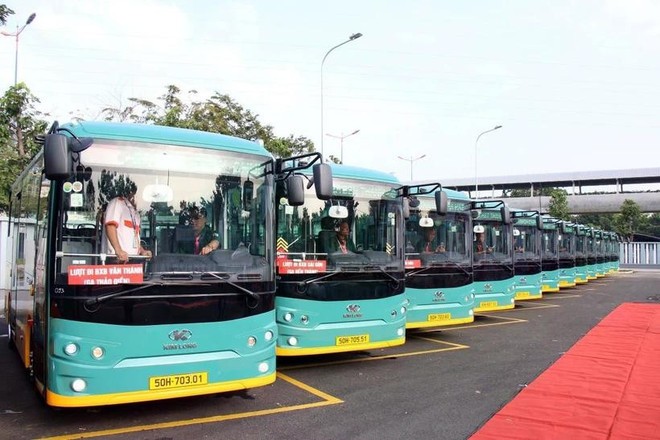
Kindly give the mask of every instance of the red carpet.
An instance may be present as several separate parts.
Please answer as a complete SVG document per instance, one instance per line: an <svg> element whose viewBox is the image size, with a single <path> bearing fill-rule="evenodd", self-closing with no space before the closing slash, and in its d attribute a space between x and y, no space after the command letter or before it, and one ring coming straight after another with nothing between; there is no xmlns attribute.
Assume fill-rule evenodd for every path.
<svg viewBox="0 0 660 440"><path fill-rule="evenodd" d="M613 311L550 367L497 413L479 430L472 436L470 440L533 439L660 439L660 305L625 303Z"/></svg>

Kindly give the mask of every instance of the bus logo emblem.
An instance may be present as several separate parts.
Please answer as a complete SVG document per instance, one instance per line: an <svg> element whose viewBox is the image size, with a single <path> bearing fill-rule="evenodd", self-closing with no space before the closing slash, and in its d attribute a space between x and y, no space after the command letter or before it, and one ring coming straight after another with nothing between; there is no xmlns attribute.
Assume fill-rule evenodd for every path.
<svg viewBox="0 0 660 440"><path fill-rule="evenodd" d="M361 307L357 304L349 304L346 308L346 310L350 313L358 313L361 309Z"/></svg>
<svg viewBox="0 0 660 440"><path fill-rule="evenodd" d="M444 293L443 291L436 291L434 294L434 301L443 301L445 300Z"/></svg>
<svg viewBox="0 0 660 440"><path fill-rule="evenodd" d="M484 291L487 292L491 292L493 289L493 285L491 283L488 283L484 284Z"/></svg>
<svg viewBox="0 0 660 440"><path fill-rule="evenodd" d="M168 336L172 341L184 341L188 340L192 337L192 333L191 331L186 329L180 330L177 329L170 332Z"/></svg>

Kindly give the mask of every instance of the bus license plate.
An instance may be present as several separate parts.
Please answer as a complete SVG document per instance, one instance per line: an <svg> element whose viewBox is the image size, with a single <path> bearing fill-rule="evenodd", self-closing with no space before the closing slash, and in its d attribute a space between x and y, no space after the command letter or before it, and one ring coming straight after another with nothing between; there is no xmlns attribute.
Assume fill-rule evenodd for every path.
<svg viewBox="0 0 660 440"><path fill-rule="evenodd" d="M362 335L342 336L336 337L336 346L348 345L368 343L369 341L369 334L364 334Z"/></svg>
<svg viewBox="0 0 660 440"><path fill-rule="evenodd" d="M155 390L205 385L208 381L208 372L199 372L195 373L174 375L151 377L149 379L149 390Z"/></svg>
<svg viewBox="0 0 660 440"><path fill-rule="evenodd" d="M451 318L451 313L440 313L438 314L429 314L427 319L432 322L439 321L443 321L450 320Z"/></svg>
<svg viewBox="0 0 660 440"><path fill-rule="evenodd" d="M480 302L479 308L493 308L498 306L498 302L496 301L483 301L485 302Z"/></svg>
<svg viewBox="0 0 660 440"><path fill-rule="evenodd" d="M525 299L530 297L530 292L517 292L515 298L516 299Z"/></svg>

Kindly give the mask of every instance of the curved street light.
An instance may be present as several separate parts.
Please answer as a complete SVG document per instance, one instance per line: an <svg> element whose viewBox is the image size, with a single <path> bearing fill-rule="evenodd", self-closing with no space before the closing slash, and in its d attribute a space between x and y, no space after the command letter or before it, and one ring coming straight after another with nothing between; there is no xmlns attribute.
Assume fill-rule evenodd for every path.
<svg viewBox="0 0 660 440"><path fill-rule="evenodd" d="M410 163L410 181L413 181L413 163L416 161L421 159L425 157L426 156L425 154L413 159L412 155L410 158L405 158L401 156L396 156L400 159L411 162Z"/></svg>
<svg viewBox="0 0 660 440"><path fill-rule="evenodd" d="M324 149L323 138L324 140L323 133L324 106L323 101L323 69L325 61L329 54L334 50L343 45L362 37L362 33L353 33L349 38L349 39L329 49L324 56L322 60L321 67L321 154L323 155Z"/></svg>
<svg viewBox="0 0 660 440"><path fill-rule="evenodd" d="M478 164L477 155L477 148L478 142L480 137L485 134L496 130L502 128L502 125L498 125L493 128L485 131L484 131L478 135L475 141L475 198L478 197L478 183L477 162Z"/></svg>
<svg viewBox="0 0 660 440"><path fill-rule="evenodd" d="M338 136L339 135L335 135L328 133L324 134L330 137L340 139L340 161L343 165L343 143L344 139L356 134L361 130L358 129L354 131L353 132L346 135L342 134Z"/></svg>
<svg viewBox="0 0 660 440"><path fill-rule="evenodd" d="M17 83L17 73L18 53L19 37L23 30L36 18L36 13L32 13L28 18L23 26L19 28L17 24L16 33L10 33L2 31L0 33L5 36L15 36L15 66L14 85L18 84Z"/></svg>

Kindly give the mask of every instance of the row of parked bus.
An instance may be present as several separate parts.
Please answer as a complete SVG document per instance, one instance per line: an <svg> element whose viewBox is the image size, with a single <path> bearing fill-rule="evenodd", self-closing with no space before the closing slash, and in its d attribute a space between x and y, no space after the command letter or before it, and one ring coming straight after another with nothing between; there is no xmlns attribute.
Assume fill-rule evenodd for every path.
<svg viewBox="0 0 660 440"><path fill-rule="evenodd" d="M47 405L65 407L105 405L214 393L266 385L276 380L276 356L300 356L383 348L404 344L407 329L473 322L475 312L513 308L516 300L528 300L617 271L618 243L615 234L561 221L535 212L509 209L504 201L470 199L465 194L442 188L439 182L401 183L390 174L361 168L323 163L319 153L275 159L258 143L217 134L148 125L86 122L52 126L43 139L43 148L12 186L9 229L11 256L5 264L11 275L5 306L10 342ZM128 263L119 262L105 247L104 209L113 198L129 199L126 192L136 190L136 239L148 255L130 255ZM220 243L211 253L190 252L197 233L192 223L200 212Z"/></svg>

